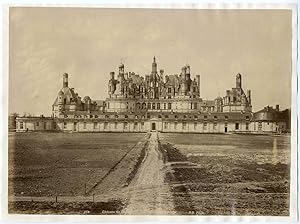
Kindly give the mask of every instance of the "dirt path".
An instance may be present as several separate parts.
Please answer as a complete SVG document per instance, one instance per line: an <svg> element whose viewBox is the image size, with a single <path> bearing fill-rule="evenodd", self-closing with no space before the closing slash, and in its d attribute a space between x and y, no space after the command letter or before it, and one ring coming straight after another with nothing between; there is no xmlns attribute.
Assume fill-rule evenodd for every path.
<svg viewBox="0 0 300 224"><path fill-rule="evenodd" d="M158 147L158 137L156 132L152 132L151 135L145 157L135 177L129 187L129 201L127 207L123 210L124 214L137 215L149 215L154 214L158 215L169 214L173 212L174 210L172 198L172 194L170 193L168 184L164 184L164 174L163 169L164 165L163 161L163 157Z"/></svg>
<svg viewBox="0 0 300 224"><path fill-rule="evenodd" d="M75 202L107 202L113 199L121 200L125 204L125 208L121 212L121 214L134 215L166 215L175 214L174 204L172 194L170 191L168 183L164 183L165 175L165 166L163 156L159 149L158 133L152 131L150 138L148 134L138 143L126 155L103 179L95 180L94 187L90 188L87 194L83 196L59 196L57 199L58 202L70 203ZM56 202L56 197L33 197L27 196L15 197L11 196L8 201L18 201L51 202ZM132 178L127 187L128 177L132 175ZM141 164L138 163L139 158L141 158ZM144 156L142 152L144 149Z"/></svg>

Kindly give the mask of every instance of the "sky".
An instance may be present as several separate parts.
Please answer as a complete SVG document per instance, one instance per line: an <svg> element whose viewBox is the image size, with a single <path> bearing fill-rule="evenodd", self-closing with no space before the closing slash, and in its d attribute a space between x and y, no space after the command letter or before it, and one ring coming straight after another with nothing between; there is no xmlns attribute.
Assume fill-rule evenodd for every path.
<svg viewBox="0 0 300 224"><path fill-rule="evenodd" d="M164 69L166 75L180 74L182 65L190 64L192 76L201 75L201 98L206 99L213 99L219 96L225 96L226 90L235 87L235 77L237 73L242 73L242 86L245 91L251 89L253 111L259 110L265 106L280 104L281 109L291 107L291 75L292 43L291 10L215 10L131 9L69 8L10 8L9 23L9 113L16 112L21 114L28 113L36 115L50 115L53 103L59 91L62 87L62 76L66 71L69 75L69 86L74 87L82 98L88 95L94 100L105 99L108 95L108 89L109 71L117 72L120 61L124 63L126 72L130 71L141 75L150 74L153 56L155 56L159 69Z"/></svg>

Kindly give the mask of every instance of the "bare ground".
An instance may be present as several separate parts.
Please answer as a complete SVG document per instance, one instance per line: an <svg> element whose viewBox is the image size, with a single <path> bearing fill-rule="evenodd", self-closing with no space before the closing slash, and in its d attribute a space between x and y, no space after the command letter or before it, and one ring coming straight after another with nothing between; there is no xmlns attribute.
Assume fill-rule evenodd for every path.
<svg viewBox="0 0 300 224"><path fill-rule="evenodd" d="M223 145L212 145L208 142L204 144L205 148L198 144L197 138L186 144L185 139L181 137L152 132L144 137L130 150L104 175L95 178L91 181L87 193L81 196L61 197L57 203L53 197L12 197L9 205L11 211L20 213L83 214L114 214L137 215L170 215L174 214L189 215L289 215L289 161L287 157L290 152L281 149L290 145L279 138L274 157L274 141L271 155L269 154L270 140L259 138L257 147L265 144L263 148L253 152L253 147L249 144L246 149L238 149L230 142ZM239 143L239 147L245 146ZM226 136L221 136L226 140Z"/></svg>

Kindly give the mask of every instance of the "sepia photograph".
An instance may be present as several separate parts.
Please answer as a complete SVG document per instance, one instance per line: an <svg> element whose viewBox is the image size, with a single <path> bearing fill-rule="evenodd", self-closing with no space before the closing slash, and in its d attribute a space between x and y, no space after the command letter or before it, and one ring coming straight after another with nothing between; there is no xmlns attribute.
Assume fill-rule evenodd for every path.
<svg viewBox="0 0 300 224"><path fill-rule="evenodd" d="M8 11L8 131L7 206L9 214L54 215L75 215L126 216L131 215L172 216L212 216L289 217L291 213L291 181L292 147L295 143L293 123L293 81L295 74L293 67L293 10L289 8L242 9L152 8L67 7L9 6Z"/></svg>

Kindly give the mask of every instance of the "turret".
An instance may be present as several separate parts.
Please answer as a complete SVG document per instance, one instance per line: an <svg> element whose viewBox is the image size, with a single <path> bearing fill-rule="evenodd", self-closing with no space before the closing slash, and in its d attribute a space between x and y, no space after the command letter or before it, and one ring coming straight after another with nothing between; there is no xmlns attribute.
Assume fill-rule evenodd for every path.
<svg viewBox="0 0 300 224"><path fill-rule="evenodd" d="M181 70L182 70L181 74L183 79L185 77L186 71L186 67L184 65L184 68L183 66Z"/></svg>
<svg viewBox="0 0 300 224"><path fill-rule="evenodd" d="M114 80L114 72L110 72L110 80Z"/></svg>
<svg viewBox="0 0 300 224"><path fill-rule="evenodd" d="M163 78L164 72L164 70L162 69L160 69L160 78L162 82L164 78L164 76Z"/></svg>
<svg viewBox="0 0 300 224"><path fill-rule="evenodd" d="M154 56L152 66L152 74L157 74L157 66L156 59Z"/></svg>
<svg viewBox="0 0 300 224"><path fill-rule="evenodd" d="M122 62L119 67L119 74L123 74L124 76L124 65Z"/></svg>
<svg viewBox="0 0 300 224"><path fill-rule="evenodd" d="M68 87L68 75L69 74L65 73L63 75L63 87Z"/></svg>
<svg viewBox="0 0 300 224"><path fill-rule="evenodd" d="M236 76L236 88L241 88L242 86L242 78L240 73L239 72Z"/></svg>
<svg viewBox="0 0 300 224"><path fill-rule="evenodd" d="M186 65L186 74L190 74L190 66L188 65Z"/></svg>
<svg viewBox="0 0 300 224"><path fill-rule="evenodd" d="M251 90L247 90L247 99L249 104L251 104Z"/></svg>
<svg viewBox="0 0 300 224"><path fill-rule="evenodd" d="M196 79L199 93L200 95L200 75L196 75Z"/></svg>

